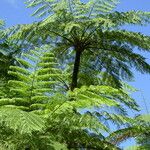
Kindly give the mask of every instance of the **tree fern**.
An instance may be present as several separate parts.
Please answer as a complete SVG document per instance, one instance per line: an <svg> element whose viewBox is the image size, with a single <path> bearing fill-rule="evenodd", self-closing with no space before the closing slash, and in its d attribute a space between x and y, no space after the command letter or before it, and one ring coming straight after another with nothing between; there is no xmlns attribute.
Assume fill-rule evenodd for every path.
<svg viewBox="0 0 150 150"><path fill-rule="evenodd" d="M61 0L59 1L52 1L40 0L36 1L32 0L33 1L27 1L27 7L39 7L33 15L37 16L41 16L45 15L45 19L37 23L26 25L21 26L19 32L11 37L13 39L20 38L24 39L24 38L32 43L37 43L38 40L41 39L45 42L54 45L56 51L58 55L63 53L63 59L68 60L68 64L72 59L73 65L72 83L69 85L72 90L76 87L79 87L80 83L78 85L78 79L82 80L79 69L83 66L88 62L91 69L94 66L94 71L100 71L105 70L105 76L111 78L112 82L114 82L114 87L121 86L118 81L125 79L129 80L133 78L131 67L135 67L139 71L143 73L150 73L150 68L148 63L147 63L145 58L138 54L133 51L133 47L137 47L141 50L145 51L149 51L150 46L149 45L149 37L142 34L129 31L121 30L122 25L131 24L144 25L149 23L150 13L148 12L137 11L121 12L113 12L119 0L111 0L103 1L103 0L84 2L72 0L66 1ZM70 55L69 59L66 55ZM44 34L39 34L44 31Z"/></svg>
<svg viewBox="0 0 150 150"><path fill-rule="evenodd" d="M133 11L122 13L112 11L118 2L117 0L109 0L105 1L101 0L96 1L82 2L78 0L71 0L67 1L63 0L56 1L42 0L31 0L27 2L28 7L39 7L32 15L46 18L42 21L27 25L20 25L17 33L12 33L8 40L18 40L33 45L41 45L48 42L49 46L37 48L22 55L22 58L17 58L17 62L20 66L11 66L9 72L10 75L14 76L14 80L9 80L10 91L6 96L1 98L0 102L2 114L2 120L4 120L5 124L11 126L13 122L9 123L10 117L3 118L4 109L13 109L14 112L19 111L23 116L22 121L25 115L30 115L31 124L27 126L32 134L28 139L32 138L33 144L25 143L25 147L37 149L37 145L41 148L37 143L36 140L43 142L46 141L42 149L50 149L49 145L54 142L65 145L68 149L73 148L77 149L81 147L89 149L118 149L111 140L116 134L109 130L109 125L110 121L116 125L118 125L126 131L127 126L132 129L131 124L135 123L134 119L129 118L125 108L126 106L134 110L138 110L137 103L120 87L124 86L120 80L125 79L130 80L133 76L131 67L135 67L139 71L143 73L150 73L150 67L145 58L133 51L133 47L137 47L141 50L148 51L150 47L149 42L150 38L140 33L136 33L128 31L121 30L121 26L127 24L136 24L141 25L149 23L149 12L133 12ZM34 115L40 120L41 116L45 123L45 129L42 133L39 127L37 132L37 128L32 128L32 120L34 123ZM57 66L54 56L56 56L61 64L61 67ZM17 122L14 128L9 129L19 130ZM110 139L105 137L105 133L110 135ZM86 109L85 113L80 112L81 109ZM34 130L39 136L33 135ZM35 125L42 127L43 123ZM113 88L105 85L112 85L113 82ZM92 80L93 76L96 79Z"/></svg>

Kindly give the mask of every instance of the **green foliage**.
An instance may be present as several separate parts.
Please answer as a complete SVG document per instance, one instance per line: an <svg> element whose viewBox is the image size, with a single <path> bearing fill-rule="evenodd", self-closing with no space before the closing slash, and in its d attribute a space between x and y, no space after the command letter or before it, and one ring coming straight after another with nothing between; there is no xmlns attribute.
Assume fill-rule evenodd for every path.
<svg viewBox="0 0 150 150"><path fill-rule="evenodd" d="M27 6L32 8L33 6L37 9L32 15L39 17L44 17L44 19L40 22L27 25L22 25L16 34L12 35L11 39L24 39L29 42L36 45L39 41L39 37L42 42L48 42L49 44L54 46L53 50L56 55L59 59L64 65L69 67L71 71L67 73L70 74L70 79L72 76L72 72L74 66L69 64L74 64L74 58L77 51L81 51L81 56L80 71L77 71L78 79L78 87L85 85L97 84L111 85L114 87L121 87L122 85L120 81L123 80L129 80L133 79L133 74L130 68L134 68L142 73L150 73L150 67L145 58L134 51L134 47L138 47L138 50L149 51L150 47L150 37L139 33L123 30L120 28L124 25L128 24L141 25L145 25L149 23L150 19L150 13L148 12L137 11L121 12L113 12L119 0L106 0L108 1L98 0L96 1L92 0L84 3L79 0L61 0L57 1L53 0L52 1L42 0L29 0L27 2ZM98 81L93 81L92 79L99 76ZM86 79L88 81L89 78L89 83L85 83ZM66 85L69 87L71 85Z"/></svg>
<svg viewBox="0 0 150 150"><path fill-rule="evenodd" d="M140 11L118 12L113 12L119 0L92 0L83 3L79 0L28 0L26 3L28 7L35 7L36 9L33 15L39 17L44 17L42 21L31 24L17 26L13 33L11 28L7 30L8 37L7 41L14 41L11 43L26 46L24 47L18 47L23 50L27 46L28 51L15 59L15 65L8 65L9 69L8 74L13 76L5 86L1 87L2 91L0 94L0 116L2 129L0 130L1 136L0 144L6 149L29 149L34 150L41 149L45 150L62 148L67 149L77 149L81 148L90 149L104 149L108 150L119 149L116 145L123 140L132 136L137 136L138 132L142 134L146 129L136 127L136 120L129 118L125 108L129 107L132 110L138 110L138 107L134 99L129 96L125 84L120 80L131 80L133 77L131 66L142 73L150 73L150 66L142 56L134 52L133 48L138 46L138 50L149 51L150 47L150 37L142 34L120 29L125 24L143 25L149 23L150 17L150 13ZM120 130L114 132L108 127L112 123L120 127ZM29 50L32 45L33 49Z"/></svg>
<svg viewBox="0 0 150 150"><path fill-rule="evenodd" d="M15 131L20 133L21 134L31 134L32 131L42 131L44 128L44 120L39 117L40 116L33 114L35 113L30 112L30 113L22 111L21 111L17 109L11 108L13 109L7 108L1 108L0 111L0 125L2 126L6 126L11 129L15 130Z"/></svg>
<svg viewBox="0 0 150 150"><path fill-rule="evenodd" d="M55 91L55 86L53 86L57 81L57 77L61 76L60 75L59 69L55 67L58 63L55 63L53 54L50 52L49 48L45 46L46 47L39 48L32 50L28 53L22 55L22 59L18 58L17 57L17 61L20 66L10 66L10 69L8 73L16 79L10 80L9 80L8 84L10 88L10 97L6 98L0 100L0 104L3 106L16 105L17 108L21 107L21 109L28 111L36 110L37 109L42 110L47 102L50 96L50 94L49 94L51 90Z"/></svg>
<svg viewBox="0 0 150 150"><path fill-rule="evenodd" d="M103 133L110 133L111 131L105 122L111 121L117 125L127 125L131 124L135 121L129 118L128 119L124 106L127 106L137 111L138 107L134 100L127 95L125 91L107 86L97 86L99 85L84 86L74 89L74 91L67 91L63 90L64 84L63 80L68 75L63 73L54 56L52 47L46 45L32 50L27 53L22 54L21 58L16 59L19 65L20 66L10 66L9 74L15 78L8 81L9 93L0 99L0 114L1 126L8 130L10 140L6 138L7 133L2 135L2 145L9 145L8 142L9 142L15 145L18 150L20 146L24 147L29 146L30 148L37 149L37 147L44 149L48 149L51 147L55 148L55 144L60 144L65 143L69 149L69 147L83 147L88 148L88 147L117 149L112 144L106 141ZM101 109L103 110L95 112L97 111L83 113L79 113L79 109L95 109L93 108ZM16 143L22 138L22 143L16 145ZM40 140L42 144L40 145L36 142ZM14 142L14 136L18 136ZM112 109L114 113L108 111ZM24 141L23 138L24 136L27 136ZM109 109L102 109L105 107Z"/></svg>
<svg viewBox="0 0 150 150"><path fill-rule="evenodd" d="M84 108L92 107L97 106L95 107L100 107L100 105L104 105L108 106L119 107L120 102L121 103L123 103L127 106L133 109L138 109L138 105L136 108L136 104L135 101L131 98L122 90L115 89L107 86L94 86L90 85L92 86L86 87L82 86L80 89L76 89L72 92L68 94L70 94L72 95L74 99L78 101L79 107Z"/></svg>

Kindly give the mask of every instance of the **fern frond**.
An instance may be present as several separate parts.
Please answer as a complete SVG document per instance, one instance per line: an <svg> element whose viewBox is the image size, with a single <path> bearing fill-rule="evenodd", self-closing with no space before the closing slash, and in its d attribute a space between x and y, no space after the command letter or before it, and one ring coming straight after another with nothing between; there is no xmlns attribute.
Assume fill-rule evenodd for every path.
<svg viewBox="0 0 150 150"><path fill-rule="evenodd" d="M120 90L107 86L92 86L92 85L88 87L84 86L79 89L75 89L74 91L69 93L72 99L75 100L75 106L77 100L77 107L82 107L80 108L87 107L95 107L93 106L101 107L105 105L108 106L118 106L122 103L124 103L126 106L131 107L131 108L136 110L139 107L136 107L136 103L135 103L134 99L130 98L127 94Z"/></svg>
<svg viewBox="0 0 150 150"><path fill-rule="evenodd" d="M55 60L54 56L50 51L49 46L44 46L46 47L37 48L33 51L29 51L28 54L23 55L22 58L17 59L19 63L20 61L20 66L10 66L10 70L8 73L13 76L15 77L15 79L8 82L10 89L11 94L12 92L13 98L3 99L1 99L1 103L8 105L9 105L10 102L11 106L13 104L18 107L20 106L18 105L27 107L32 110L33 106L37 103L41 104L41 106L48 102L50 98L50 96L54 90L51 89L54 88L56 83L58 83L57 77L61 76L61 72L58 67L58 63L55 62ZM41 109L38 106L37 109ZM33 59L34 56L34 61Z"/></svg>
<svg viewBox="0 0 150 150"><path fill-rule="evenodd" d="M141 25L145 25L145 24L149 23L150 13L148 12L136 11L120 12L116 12L118 11L114 12L113 12L107 15L108 18L113 21L115 25L116 23L116 26L119 26L127 24L133 24L137 25L137 24Z"/></svg>
<svg viewBox="0 0 150 150"><path fill-rule="evenodd" d="M30 133L39 131L41 132L44 128L45 127L44 120L37 115L36 115L33 113L32 112L30 113L15 109L5 108L1 108L0 111L0 124L4 124L11 129L15 130L20 133L23 134L32 134Z"/></svg>
<svg viewBox="0 0 150 150"><path fill-rule="evenodd" d="M117 41L124 42L125 44L125 42L134 46L137 46L142 49L145 50L149 51L149 39L150 37L148 36L146 36L140 33L130 32L132 31L128 32L130 31L120 30L117 31L115 30L111 31L106 31L105 34L108 39L114 41L112 40Z"/></svg>

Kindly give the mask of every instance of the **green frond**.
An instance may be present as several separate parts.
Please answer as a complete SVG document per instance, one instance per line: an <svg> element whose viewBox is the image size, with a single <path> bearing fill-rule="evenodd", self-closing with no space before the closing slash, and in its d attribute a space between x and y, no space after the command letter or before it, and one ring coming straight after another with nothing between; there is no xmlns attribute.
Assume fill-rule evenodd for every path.
<svg viewBox="0 0 150 150"><path fill-rule="evenodd" d="M112 99L107 98L106 94L104 97L103 94L104 94L103 91L102 91L100 86L91 86L89 87L82 87L79 89L75 89L73 92L69 93L72 98L74 98L75 102L75 104L73 105L78 105L75 107L87 108L85 107L90 108L94 107L98 106L97 107L106 105L109 106L116 106L120 104L116 101ZM78 102L77 104L76 102L77 100Z"/></svg>
<svg viewBox="0 0 150 150"><path fill-rule="evenodd" d="M119 90L106 86L91 86L89 87L81 87L80 89L76 89L73 91L69 91L68 94L67 99L69 100L60 101L59 99L55 99L55 102L51 101L49 104L49 110L50 116L58 117L62 115L63 117L64 113L71 114L77 109L77 110L83 108L88 110L89 108L94 110L96 108L100 110L99 115L98 115L94 113L88 113L81 115L79 123L83 129L88 129L92 131L92 132L101 133L101 130L104 130L108 132L108 128L102 123L99 121L100 117L104 118L101 120L112 121L114 124L119 125L132 124L134 123L134 119L132 119L123 114L121 115L116 113L116 110L114 114L109 112L104 111L103 108L107 107L107 110L109 107L111 111L114 107L119 108L121 112L123 108L122 105L123 102L126 106L130 105L132 109L137 109L137 108L132 106L136 105L135 104L134 100L130 99L126 94ZM75 120L76 124L77 122L77 117ZM91 121L88 120L88 116L89 118ZM57 103L58 100L60 104ZM88 123L91 122L90 124Z"/></svg>
<svg viewBox="0 0 150 150"><path fill-rule="evenodd" d="M118 4L119 0L109 0L103 1L105 0L101 0L95 1L97 0L91 0L93 1L89 1L91 7L90 12L92 16L95 15L106 13L108 13L112 11L116 6Z"/></svg>
<svg viewBox="0 0 150 150"><path fill-rule="evenodd" d="M16 87L17 86L22 88L26 88L27 84L26 83L22 81L19 81L15 80L17 81L13 80L9 80L8 83L11 87Z"/></svg>
<svg viewBox="0 0 150 150"><path fill-rule="evenodd" d="M55 85L58 84L57 87L59 84L59 80L56 78L61 76L61 72L58 67L58 63L56 63L56 60L49 47L50 46L44 46L40 48L36 48L33 52L33 49L26 54L21 56L23 57L16 60L22 64L19 66L10 66L9 74L15 77L15 79L13 80L9 80L8 83L10 91L10 98L7 99L9 100L3 99L1 99L1 103L6 104L8 107L9 103L10 105L14 104L18 108L19 106L23 106L27 107L31 110L36 103L42 105L46 103L50 100L50 95L52 95L54 91ZM40 106L36 108L40 110ZM34 61L33 59L34 56ZM34 110L35 112L35 107Z"/></svg>
<svg viewBox="0 0 150 150"><path fill-rule="evenodd" d="M35 114L31 112L32 113L21 111L21 110L5 108L1 108L0 111L0 122L1 126L3 124L10 128L10 129L17 130L17 132L21 133L22 134L32 134L30 133L35 132L39 131L42 132L44 128L45 124L44 125L44 120L37 115L35 115Z"/></svg>
<svg viewBox="0 0 150 150"><path fill-rule="evenodd" d="M10 66L9 68L11 69L9 70L16 71L25 75L29 75L30 72L28 72L30 71L25 68L22 68L18 66Z"/></svg>
<svg viewBox="0 0 150 150"><path fill-rule="evenodd" d="M17 58L17 61L26 68L32 67L32 64L31 64L25 60L21 59L22 58ZM16 67L16 69L17 69L17 68Z"/></svg>
<svg viewBox="0 0 150 150"><path fill-rule="evenodd" d="M117 41L125 43L125 42L134 46L136 46L140 48L141 49L149 51L149 41L150 37L148 36L143 35L143 34L129 31L121 30L114 30L110 31L106 31L105 34L106 38L113 41Z"/></svg>
<svg viewBox="0 0 150 150"><path fill-rule="evenodd" d="M15 100L13 99L5 98L1 98L0 101L0 106L11 104L14 104L15 102Z"/></svg>
<svg viewBox="0 0 150 150"><path fill-rule="evenodd" d="M148 22L149 24L150 14L149 12L136 11L120 12L116 12L118 11L114 12L113 12L107 15L108 18L115 24L117 25L115 26L119 26L127 24L143 25L147 24Z"/></svg>
<svg viewBox="0 0 150 150"><path fill-rule="evenodd" d="M122 103L126 105L126 106L136 110L139 108L137 107L135 102L134 99L130 98L126 93L121 90L117 89L107 86L92 86L92 85L88 87L84 86L79 89L75 89L73 92L69 92L69 96L75 101L75 104L74 105L78 105L75 107L84 107L91 108L95 106L96 107L102 107L106 105L107 106L118 106ZM77 104L76 103L77 100Z"/></svg>
<svg viewBox="0 0 150 150"><path fill-rule="evenodd" d="M123 141L129 138L136 137L136 138L141 145L136 146L135 149L141 149L139 148L143 149L145 146L145 150L149 144L150 130L149 130L150 128L149 123L150 119L149 118L150 115L149 114L147 115L143 115L139 116L134 119L135 121L136 122L132 123L132 126L124 129L118 130L114 132L107 137L107 140L110 141L112 142L110 143L118 144ZM135 147L132 147L128 149L134 148Z"/></svg>

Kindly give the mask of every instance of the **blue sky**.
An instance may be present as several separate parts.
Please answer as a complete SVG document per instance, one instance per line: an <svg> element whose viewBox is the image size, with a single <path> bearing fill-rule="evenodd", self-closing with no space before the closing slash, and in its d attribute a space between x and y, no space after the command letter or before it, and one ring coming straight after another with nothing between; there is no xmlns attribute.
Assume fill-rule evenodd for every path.
<svg viewBox="0 0 150 150"><path fill-rule="evenodd" d="M32 11L33 10L25 8L24 0L0 0L0 7L1 5L0 14L0 19L5 20L6 22L6 26L9 27L13 25L20 24L30 23L37 20L35 19L37 18L31 17ZM142 109L142 113L146 113L146 108L143 100L143 95L146 103L147 107L149 110L150 113L150 75L141 74L135 71L134 70L135 77L134 82L129 83L134 86L136 88L142 91L142 94L141 92L137 92L133 94L133 97L137 100L140 105ZM146 11L150 11L150 1L148 0L120 0L120 3L117 8L118 11L139 10ZM146 35L150 35L150 25L149 25L145 27L133 26L124 27L127 28L129 30L139 32L141 32ZM150 64L150 54L146 53L141 53L147 58L147 60Z"/></svg>
<svg viewBox="0 0 150 150"><path fill-rule="evenodd" d="M149 109L149 114L150 112L150 79L150 75L144 74L140 74L139 72L135 72L135 77L134 82L131 83L134 87L140 90L140 91L133 94L134 98L138 101L142 109L142 113L146 113L147 112L146 109L144 102L144 98L148 109ZM150 11L150 1L146 0L121 0L121 3L118 5L117 10L120 11L136 10L149 11ZM131 26L125 27L129 30L133 31L140 32L146 35L150 35L150 24L148 25L143 27L137 26ZM147 62L149 62L150 64L150 53L142 53L143 57L144 55L146 59L147 57Z"/></svg>
<svg viewBox="0 0 150 150"><path fill-rule="evenodd" d="M6 21L6 25L9 27L13 25L20 24L30 23L34 21L35 20L32 16L31 18L31 10L26 8L24 2L23 4L24 0L0 0L0 7L1 5L0 14L0 19L2 19Z"/></svg>

